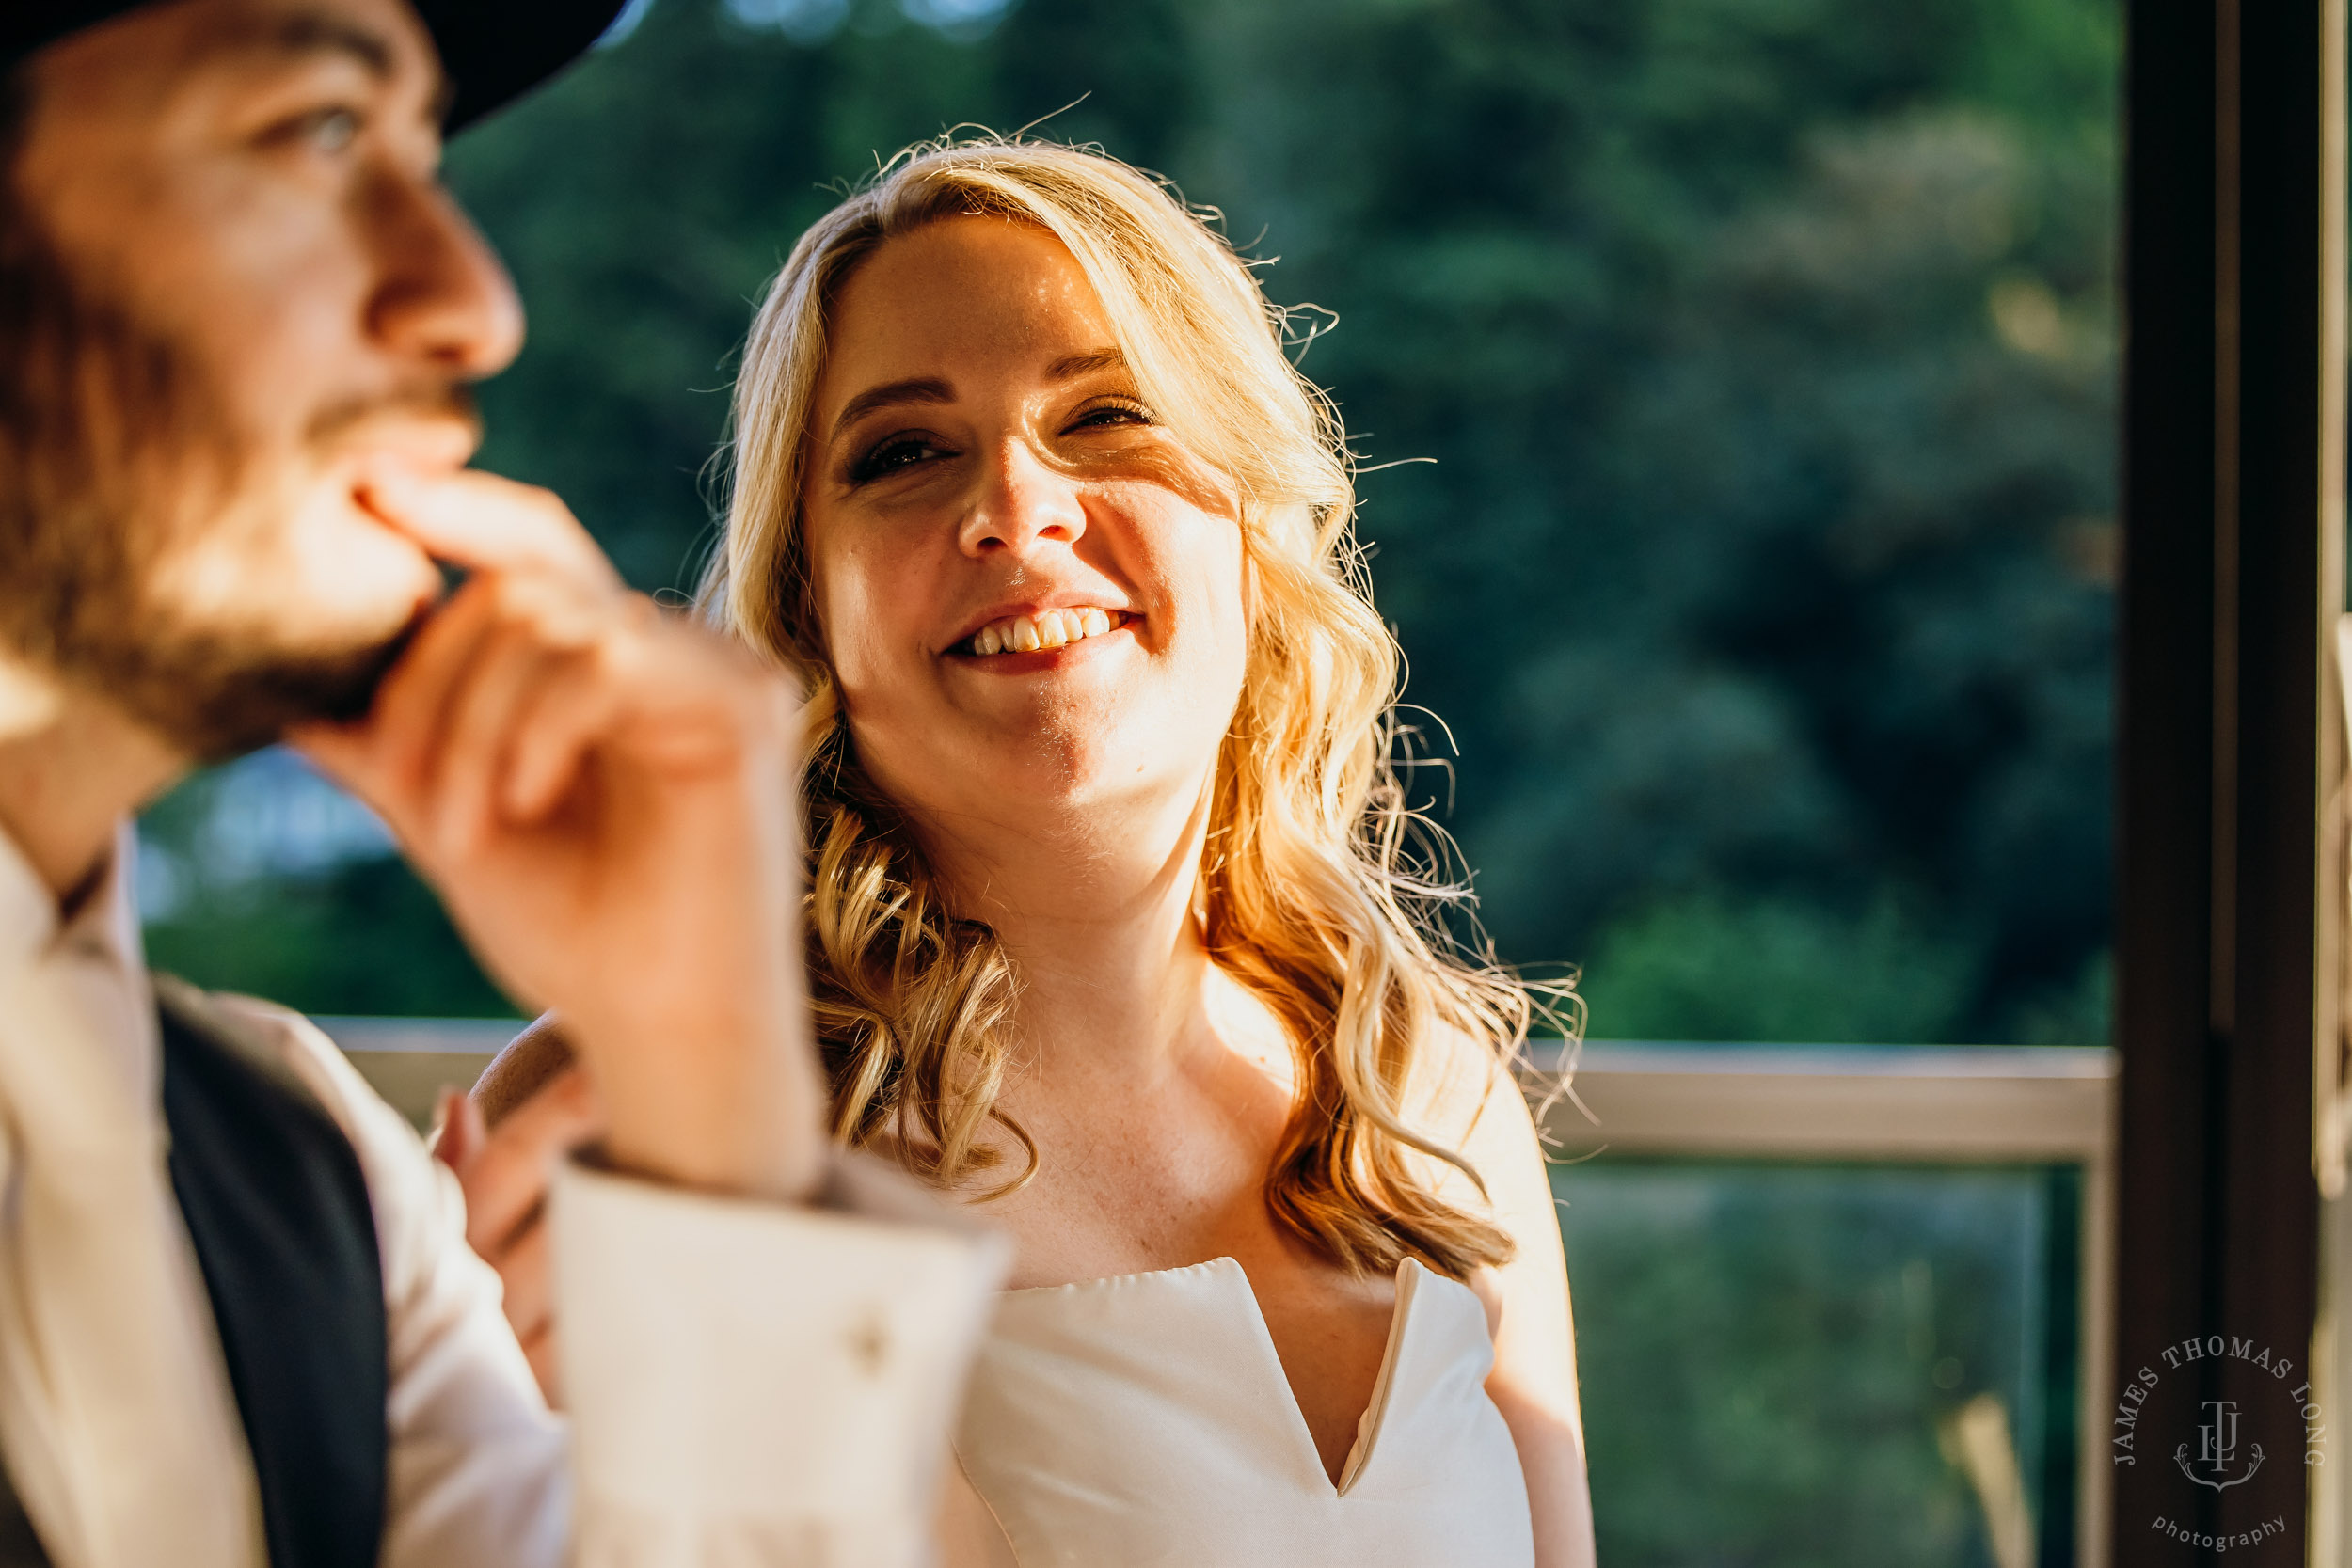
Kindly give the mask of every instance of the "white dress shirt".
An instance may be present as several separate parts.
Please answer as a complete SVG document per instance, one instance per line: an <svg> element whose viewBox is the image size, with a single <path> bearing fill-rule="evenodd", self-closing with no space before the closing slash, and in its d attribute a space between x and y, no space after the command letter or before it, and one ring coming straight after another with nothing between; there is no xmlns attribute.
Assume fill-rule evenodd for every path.
<svg viewBox="0 0 2352 1568"><path fill-rule="evenodd" d="M389 1496L382 1568L675 1568L910 1564L921 1560L938 1464L1002 1265L1003 1250L884 1173L852 1162L837 1166L829 1212L698 1196L570 1165L550 1202L569 1420L548 1412L502 1314L499 1278L465 1244L459 1187L324 1036L296 1015L242 999L226 1005L309 1085L353 1143L369 1188L381 1256L389 1335ZM62 926L51 893L0 832L0 1454L57 1568L264 1568L258 1486L204 1285L169 1182L153 995L141 953L126 831L107 884Z"/></svg>

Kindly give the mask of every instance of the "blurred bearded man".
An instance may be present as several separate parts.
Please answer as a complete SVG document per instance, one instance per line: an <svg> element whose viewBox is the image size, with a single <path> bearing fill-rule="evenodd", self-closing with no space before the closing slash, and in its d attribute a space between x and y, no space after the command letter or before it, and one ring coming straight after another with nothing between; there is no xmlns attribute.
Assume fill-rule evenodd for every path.
<svg viewBox="0 0 2352 1568"><path fill-rule="evenodd" d="M770 673L629 593L555 499L466 468L478 437L469 388L519 351L522 318L506 276L437 182L442 135L529 89L593 42L617 0L11 0L0 24L0 1568L316 1568L911 1562L997 1256L918 1200L827 1153L798 962L793 704ZM407 1128L302 1020L148 974L129 886L130 816L189 768L287 737L374 805L515 998L560 1013L583 1073L472 1151L473 1214ZM476 1243L541 1229L500 1195L536 1191L535 1164L594 1131L596 1143L558 1176L551 1231L569 1423L547 1410Z"/></svg>

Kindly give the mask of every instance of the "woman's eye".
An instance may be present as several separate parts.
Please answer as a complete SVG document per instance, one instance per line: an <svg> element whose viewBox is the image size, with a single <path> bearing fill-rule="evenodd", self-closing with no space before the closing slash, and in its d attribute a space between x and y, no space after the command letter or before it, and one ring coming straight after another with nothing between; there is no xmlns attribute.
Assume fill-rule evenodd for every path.
<svg viewBox="0 0 2352 1568"><path fill-rule="evenodd" d="M908 436L886 439L852 463L849 476L852 484L862 484L946 453L946 450L929 437Z"/></svg>
<svg viewBox="0 0 2352 1568"><path fill-rule="evenodd" d="M1072 429L1083 429L1151 424L1154 422L1149 413L1139 404L1114 402L1095 405L1082 411L1073 422Z"/></svg>

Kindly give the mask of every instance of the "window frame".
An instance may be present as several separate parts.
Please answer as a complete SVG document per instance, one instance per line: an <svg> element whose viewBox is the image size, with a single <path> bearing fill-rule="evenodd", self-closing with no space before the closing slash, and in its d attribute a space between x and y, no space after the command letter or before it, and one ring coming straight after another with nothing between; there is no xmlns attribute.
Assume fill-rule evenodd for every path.
<svg viewBox="0 0 2352 1568"><path fill-rule="evenodd" d="M2343 775L2343 716L2330 651L2343 608L2344 0L2136 2L2127 10L2124 110L2123 569L2119 611L2117 1028L2121 1052L2114 1375L2119 1383L2170 1343L2217 1332L2321 1351L2320 1195L2314 1134L2328 1102L2318 1086L2339 1053L2340 897L2330 811ZM2312 1561L2336 1528L2303 1465L2275 1465L2242 1486L2189 1497L2160 1463L2115 1466L2111 1545L2117 1561L2139 1557L2151 1518L2165 1514L2203 1534L2234 1533L2283 1516L2286 1554ZM2183 1368L2201 1400L2252 1398L2251 1368L2221 1357Z"/></svg>

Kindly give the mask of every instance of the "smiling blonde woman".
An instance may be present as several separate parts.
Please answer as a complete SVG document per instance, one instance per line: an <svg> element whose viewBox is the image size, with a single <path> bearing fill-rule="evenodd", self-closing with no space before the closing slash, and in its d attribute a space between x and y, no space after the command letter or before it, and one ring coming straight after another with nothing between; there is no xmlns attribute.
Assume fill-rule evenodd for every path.
<svg viewBox="0 0 2352 1568"><path fill-rule="evenodd" d="M1006 1227L1019 1259L960 1428L950 1557L1019 1564L1581 1568L1593 1555L1565 1269L1538 1139L1509 1069L1532 1016L1527 990L1442 939L1443 887L1408 852L1422 833L1389 768L1399 654L1370 600L1353 538L1350 463L1333 409L1285 356L1282 318L1217 232L1145 175L1081 149L992 140L912 150L800 241L757 315L738 388L731 514L704 602L717 621L799 676L809 698L807 969L841 1141L882 1151Z"/></svg>
<svg viewBox="0 0 2352 1568"><path fill-rule="evenodd" d="M1367 596L1353 541L1350 466L1331 407L1285 356L1281 318L1219 235L1152 181L1104 155L1049 145L991 141L915 150L820 222L798 245L757 317L739 389L732 514L706 600L730 629L803 677L818 738L804 790L813 860L809 963L840 1133L981 1203L1018 1239L1017 1273L959 1439L961 1466L1025 1563L1567 1564L1590 1560L1589 1528L1565 1266L1535 1133L1506 1070L1530 1017L1526 992L1438 941L1431 888L1405 861L1411 821L1387 765L1398 653Z"/></svg>

